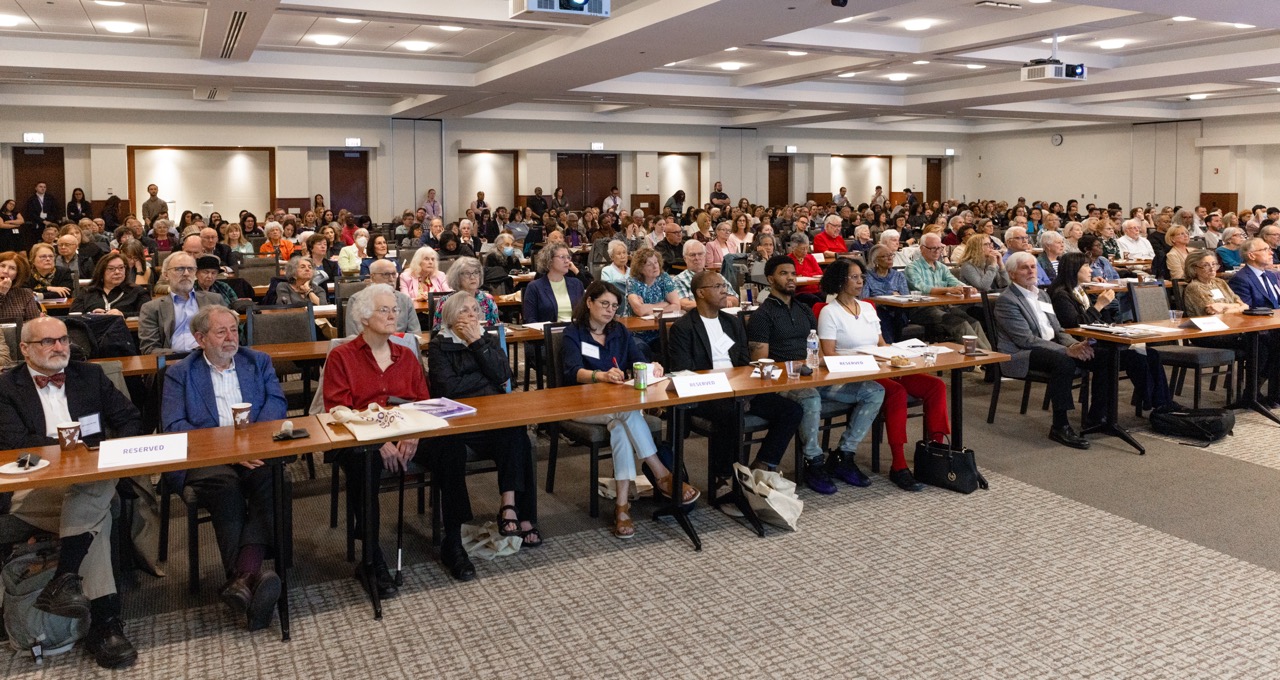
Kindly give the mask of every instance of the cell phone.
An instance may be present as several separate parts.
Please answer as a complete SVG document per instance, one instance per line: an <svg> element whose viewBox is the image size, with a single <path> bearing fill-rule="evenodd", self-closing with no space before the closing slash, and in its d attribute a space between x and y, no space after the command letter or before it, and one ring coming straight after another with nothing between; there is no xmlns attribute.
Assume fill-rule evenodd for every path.
<svg viewBox="0 0 1280 680"><path fill-rule="evenodd" d="M34 468L43 459L37 454L29 452L20 455L17 461L18 469L27 469Z"/></svg>

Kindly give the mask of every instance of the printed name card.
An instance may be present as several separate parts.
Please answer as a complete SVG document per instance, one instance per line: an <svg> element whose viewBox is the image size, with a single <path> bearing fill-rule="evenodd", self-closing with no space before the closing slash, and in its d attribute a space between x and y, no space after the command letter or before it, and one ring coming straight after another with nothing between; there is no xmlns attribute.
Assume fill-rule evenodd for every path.
<svg viewBox="0 0 1280 680"><path fill-rule="evenodd" d="M687 397L732 392L726 373L709 373L707 374L683 375L672 375L671 379L679 397Z"/></svg>
<svg viewBox="0 0 1280 680"><path fill-rule="evenodd" d="M188 443L187 432L163 435L105 440L101 443L98 458L99 469L141 465L186 460Z"/></svg>
<svg viewBox="0 0 1280 680"><path fill-rule="evenodd" d="M1217 316L1206 316L1204 317L1193 317L1190 319L1197 328L1203 331L1213 331L1228 330L1229 326Z"/></svg>
<svg viewBox="0 0 1280 680"><path fill-rule="evenodd" d="M829 372L836 373L861 372L879 372L879 366L874 358L870 356L840 356L828 355L823 357Z"/></svg>

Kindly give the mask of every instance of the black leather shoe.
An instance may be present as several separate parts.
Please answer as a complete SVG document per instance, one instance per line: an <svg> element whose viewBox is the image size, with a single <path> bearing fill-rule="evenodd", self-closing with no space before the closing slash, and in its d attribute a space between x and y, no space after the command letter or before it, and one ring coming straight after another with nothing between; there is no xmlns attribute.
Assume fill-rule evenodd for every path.
<svg viewBox="0 0 1280 680"><path fill-rule="evenodd" d="M474 580L476 576L475 568L460 541L452 542L446 540L441 549L440 557L442 565L447 568L454 579L463 582Z"/></svg>
<svg viewBox="0 0 1280 680"><path fill-rule="evenodd" d="M1086 449L1090 448L1091 443L1086 439L1077 434L1068 424L1061 427L1051 429L1049 435L1050 439L1066 446L1078 449Z"/></svg>
<svg viewBox="0 0 1280 680"><path fill-rule="evenodd" d="M90 604L82 589L82 577L75 573L65 573L54 577L39 594L34 605L36 609L58 616L86 620L90 618Z"/></svg>
<svg viewBox="0 0 1280 680"><path fill-rule="evenodd" d="M382 565L375 567L372 574L366 574L363 563L357 566L355 577L362 583L367 591L376 587L380 600L390 599L398 595L398 590L387 568Z"/></svg>
<svg viewBox="0 0 1280 680"><path fill-rule="evenodd" d="M95 659L99 666L109 669L118 669L130 666L137 660L137 651L124 635L122 620L117 617L113 617L103 622L95 622L90 628L85 638L85 648Z"/></svg>
<svg viewBox="0 0 1280 680"><path fill-rule="evenodd" d="M270 626L278 599L281 593L281 581L278 575L273 571L268 569L255 574L250 580L252 587L252 596L247 608L247 622L249 632L264 629Z"/></svg>
<svg viewBox="0 0 1280 680"><path fill-rule="evenodd" d="M252 599L252 589L250 585L250 575L244 574L230 580L220 593L221 600L236 613L242 613L246 611Z"/></svg>

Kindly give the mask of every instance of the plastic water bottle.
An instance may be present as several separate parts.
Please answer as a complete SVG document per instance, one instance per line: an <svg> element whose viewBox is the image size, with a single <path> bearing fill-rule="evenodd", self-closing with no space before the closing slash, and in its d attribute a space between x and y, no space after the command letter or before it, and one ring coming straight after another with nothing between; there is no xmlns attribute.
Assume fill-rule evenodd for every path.
<svg viewBox="0 0 1280 680"><path fill-rule="evenodd" d="M808 336L807 341L806 365L811 369L816 370L819 368L820 359L819 356L819 339L816 330L811 330Z"/></svg>

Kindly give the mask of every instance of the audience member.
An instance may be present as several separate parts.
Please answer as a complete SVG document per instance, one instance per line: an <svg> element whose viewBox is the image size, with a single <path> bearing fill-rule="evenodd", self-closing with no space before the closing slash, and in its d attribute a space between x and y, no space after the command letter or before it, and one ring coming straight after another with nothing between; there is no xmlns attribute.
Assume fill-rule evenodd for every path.
<svg viewBox="0 0 1280 680"><path fill-rule="evenodd" d="M196 263L188 254L177 252L169 256L164 263L163 277L169 288L168 295L145 302L139 310L138 336L142 353L168 353L195 349L198 345L191 331L190 322L201 306L222 304L222 298L217 294L194 290Z"/></svg>

